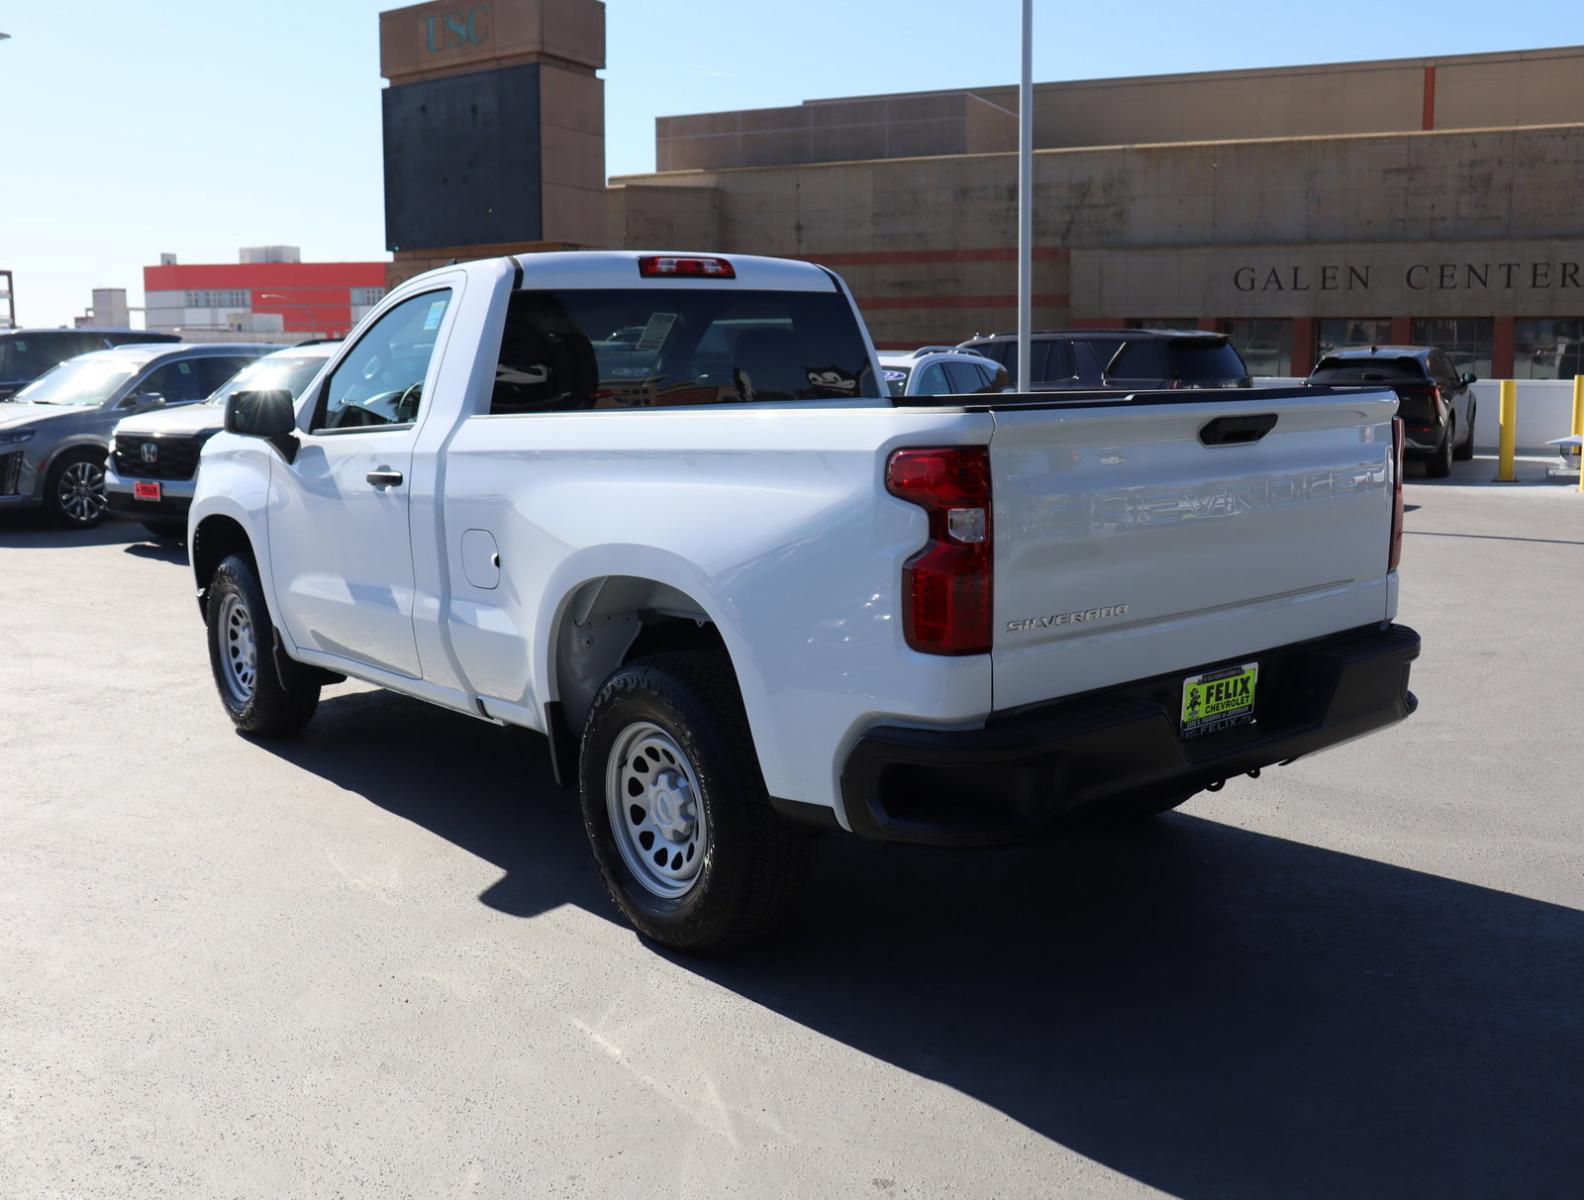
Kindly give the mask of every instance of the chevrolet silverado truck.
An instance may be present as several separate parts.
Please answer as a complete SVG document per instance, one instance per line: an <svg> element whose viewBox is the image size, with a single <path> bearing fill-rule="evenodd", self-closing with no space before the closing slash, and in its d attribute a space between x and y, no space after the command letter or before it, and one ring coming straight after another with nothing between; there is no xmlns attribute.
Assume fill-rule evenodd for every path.
<svg viewBox="0 0 1584 1200"><path fill-rule="evenodd" d="M447 266L404 283L367 316L297 403L282 389L239 393L228 401L225 430L206 443L189 521L190 554L219 698L241 732L288 735L311 720L324 685L351 676L482 720L546 734L554 775L577 790L593 856L615 903L641 934L699 953L748 942L794 911L812 827L901 842L977 847L1029 837L1078 814L1137 816L1168 811L1203 789L1346 741L1408 717L1418 635L1397 623L1402 428L1390 389L1291 388L890 397L859 311L840 277L816 265L756 257L601 252L532 254Z"/></svg>

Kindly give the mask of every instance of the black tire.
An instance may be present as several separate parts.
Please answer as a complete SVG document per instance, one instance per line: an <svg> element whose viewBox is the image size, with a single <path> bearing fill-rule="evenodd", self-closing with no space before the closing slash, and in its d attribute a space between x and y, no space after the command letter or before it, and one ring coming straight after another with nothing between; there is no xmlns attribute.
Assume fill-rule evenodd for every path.
<svg viewBox="0 0 1584 1200"><path fill-rule="evenodd" d="M319 701L320 687L317 683L283 686L271 657L274 634L261 586L252 563L240 555L226 557L213 574L205 597L210 663L222 704L240 732L259 737L276 737L296 733L311 719ZM246 637L235 615L239 608L252 639L252 672L232 667L231 662L246 659Z"/></svg>
<svg viewBox="0 0 1584 1200"><path fill-rule="evenodd" d="M165 540L182 540L186 533L185 525L174 521L141 521L140 523L147 533L156 539Z"/></svg>
<svg viewBox="0 0 1584 1200"><path fill-rule="evenodd" d="M1475 406L1471 400L1469 407L1468 416L1468 435L1464 444L1454 447L1453 458L1457 461L1471 461L1474 456L1474 431L1476 427L1475 420Z"/></svg>
<svg viewBox="0 0 1584 1200"><path fill-rule="evenodd" d="M63 528L85 530L97 526L104 518L107 506L104 490L105 451L86 447L66 451L51 465L46 479L45 502L46 513L53 524Z"/></svg>
<svg viewBox="0 0 1584 1200"><path fill-rule="evenodd" d="M809 834L778 816L769 803L730 663L717 654L682 651L655 655L623 666L606 681L595 698L584 727L580 751L580 801L595 860L614 903L641 934L665 946L694 954L738 948L769 935L788 915L799 894L809 855ZM682 895L660 896L623 859L607 802L607 774L619 742L644 727L657 729L681 750L697 781L697 799L708 834L699 868ZM624 818L630 805L625 793L617 806Z"/></svg>
<svg viewBox="0 0 1584 1200"><path fill-rule="evenodd" d="M1450 475L1452 468L1456 430L1455 420L1450 420L1443 442L1426 460L1426 473L1430 478L1443 478Z"/></svg>

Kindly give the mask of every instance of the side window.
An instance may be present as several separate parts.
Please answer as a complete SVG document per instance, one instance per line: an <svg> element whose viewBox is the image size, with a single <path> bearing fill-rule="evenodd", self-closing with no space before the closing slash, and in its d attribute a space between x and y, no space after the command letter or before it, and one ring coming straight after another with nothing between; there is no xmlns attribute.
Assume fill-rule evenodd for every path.
<svg viewBox="0 0 1584 1200"><path fill-rule="evenodd" d="M1033 384L1041 383L1049 378L1046 368L1049 359L1051 342L1043 340L1036 340L1031 342L1030 353L1031 358L1028 376L1028 383Z"/></svg>
<svg viewBox="0 0 1584 1200"><path fill-rule="evenodd" d="M953 390L940 363L935 363L927 366L920 372L918 385L914 394L928 396L953 394Z"/></svg>
<svg viewBox="0 0 1584 1200"><path fill-rule="evenodd" d="M329 378L321 394L311 426L312 430L364 429L410 425L416 420L421 406L423 387L441 325L452 296L448 289L415 296L387 311L358 341Z"/></svg>
<svg viewBox="0 0 1584 1200"><path fill-rule="evenodd" d="M1017 344L1014 340L1002 343L997 343L997 347L1001 352L997 357L1011 378L1018 381L1021 387L1023 381L1019 378Z"/></svg>
<svg viewBox="0 0 1584 1200"><path fill-rule="evenodd" d="M1442 351L1436 351L1431 357L1430 361L1432 372L1445 388L1455 387L1459 382L1458 373L1455 369L1449 357Z"/></svg>
<svg viewBox="0 0 1584 1200"><path fill-rule="evenodd" d="M979 392L986 388L986 379L982 368L972 363L960 361L951 361L944 364L950 388L952 394L967 395Z"/></svg>
<svg viewBox="0 0 1584 1200"><path fill-rule="evenodd" d="M203 360L187 359L168 363L152 372L135 390L140 394L158 393L168 406L193 402L206 396L211 389L204 389L201 368Z"/></svg>
<svg viewBox="0 0 1584 1200"><path fill-rule="evenodd" d="M1049 348L1042 379L1048 382L1070 382L1076 375L1072 343L1065 341L1052 341L1047 344Z"/></svg>

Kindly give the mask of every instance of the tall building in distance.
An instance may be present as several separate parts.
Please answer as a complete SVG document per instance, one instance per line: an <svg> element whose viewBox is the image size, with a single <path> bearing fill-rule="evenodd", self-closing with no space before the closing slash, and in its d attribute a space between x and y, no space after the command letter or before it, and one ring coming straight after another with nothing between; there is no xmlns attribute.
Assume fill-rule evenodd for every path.
<svg viewBox="0 0 1584 1200"><path fill-rule="evenodd" d="M279 245L241 248L237 264L181 264L174 254L162 254L159 265L144 267L145 319L148 330L177 333L192 341L296 341L345 335L385 294L387 264L380 262L303 263L296 246Z"/></svg>

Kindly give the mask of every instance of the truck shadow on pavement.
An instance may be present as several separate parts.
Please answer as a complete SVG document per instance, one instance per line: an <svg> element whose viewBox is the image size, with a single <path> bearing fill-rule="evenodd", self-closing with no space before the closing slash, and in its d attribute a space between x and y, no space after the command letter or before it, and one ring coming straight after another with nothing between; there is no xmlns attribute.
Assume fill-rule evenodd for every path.
<svg viewBox="0 0 1584 1200"><path fill-rule="evenodd" d="M670 961L827 1037L979 1100L1045 1137L1144 1183L1182 1197L1575 1195L1584 1172L1584 913L1555 905L1177 814L1136 830L1080 833L1013 850L965 855L823 838L805 911L785 939L734 959ZM575 801L552 785L542 739L503 731L382 692L328 698L304 741L270 748L500 867L506 876L480 898L494 908L526 917L569 902L615 920L588 856ZM857 1137L894 1119L883 1110L833 1113ZM1209 812L1238 802L1221 797L1195 803Z"/></svg>

